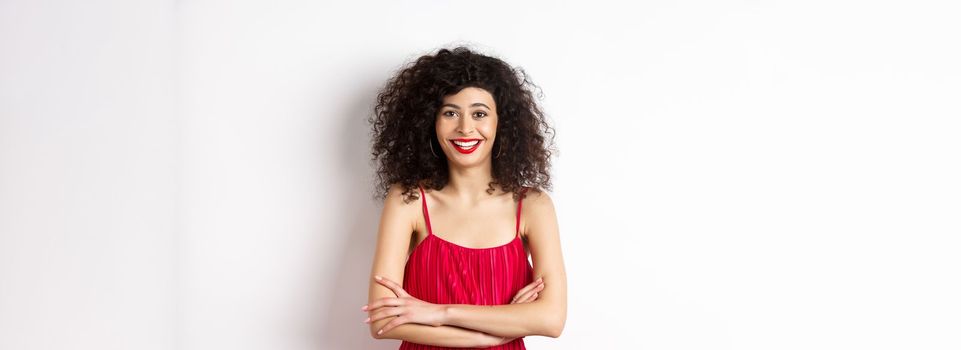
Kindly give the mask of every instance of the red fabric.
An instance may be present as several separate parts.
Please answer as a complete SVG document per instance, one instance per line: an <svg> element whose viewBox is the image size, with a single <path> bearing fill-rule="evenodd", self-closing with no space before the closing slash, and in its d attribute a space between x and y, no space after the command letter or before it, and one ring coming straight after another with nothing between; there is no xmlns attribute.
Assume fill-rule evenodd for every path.
<svg viewBox="0 0 961 350"><path fill-rule="evenodd" d="M519 234L519 221L523 200L518 201L515 234L515 238L510 242L499 246L487 248L470 248L461 246L433 235L423 189L420 188L422 207L429 235L416 247L409 257L405 269L403 288L412 296L430 303L445 304L499 305L509 304L514 295L522 288L533 281L532 267L527 257L527 253ZM403 341L399 349L408 350L464 349L432 346ZM522 337L505 344L487 349L526 349Z"/></svg>

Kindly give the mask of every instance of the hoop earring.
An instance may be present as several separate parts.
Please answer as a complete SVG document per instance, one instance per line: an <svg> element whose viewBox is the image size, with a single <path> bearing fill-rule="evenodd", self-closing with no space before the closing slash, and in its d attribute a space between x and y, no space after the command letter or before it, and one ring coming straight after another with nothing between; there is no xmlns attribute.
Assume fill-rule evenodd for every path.
<svg viewBox="0 0 961 350"><path fill-rule="evenodd" d="M500 157L501 156L503 152L503 148L504 148L502 144L499 144L499 149L498 154L494 157L495 159Z"/></svg>
<svg viewBox="0 0 961 350"><path fill-rule="evenodd" d="M435 158L439 158L436 154L434 150L432 145L433 143L432 141L428 141L431 152L434 156Z"/></svg>

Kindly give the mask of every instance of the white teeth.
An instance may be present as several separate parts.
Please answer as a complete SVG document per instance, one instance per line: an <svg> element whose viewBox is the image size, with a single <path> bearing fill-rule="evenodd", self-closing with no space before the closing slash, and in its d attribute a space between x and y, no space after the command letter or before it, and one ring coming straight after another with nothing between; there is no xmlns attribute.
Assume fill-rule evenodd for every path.
<svg viewBox="0 0 961 350"><path fill-rule="evenodd" d="M464 148L468 148L472 147L478 143L479 143L479 140L474 140L476 141L467 142L453 141L456 145L461 147Z"/></svg>

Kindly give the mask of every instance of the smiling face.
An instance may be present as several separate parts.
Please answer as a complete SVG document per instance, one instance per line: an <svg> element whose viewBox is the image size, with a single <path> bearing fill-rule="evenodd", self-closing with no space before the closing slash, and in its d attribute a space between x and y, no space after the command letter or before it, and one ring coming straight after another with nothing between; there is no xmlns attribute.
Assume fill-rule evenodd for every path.
<svg viewBox="0 0 961 350"><path fill-rule="evenodd" d="M451 166L470 167L484 164L490 161L491 151L494 143L497 126L496 106L492 95L484 89L473 87L467 87L454 94L445 96L436 118L435 128L438 140Z"/></svg>

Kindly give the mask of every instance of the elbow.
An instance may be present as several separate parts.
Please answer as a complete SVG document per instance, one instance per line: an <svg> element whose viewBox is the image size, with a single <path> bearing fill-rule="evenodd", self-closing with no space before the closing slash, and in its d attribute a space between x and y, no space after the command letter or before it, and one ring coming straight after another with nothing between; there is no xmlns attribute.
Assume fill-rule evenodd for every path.
<svg viewBox="0 0 961 350"><path fill-rule="evenodd" d="M546 326L544 330L543 335L553 338L558 338L561 334L564 328L566 321L565 317L561 316L557 317L552 317L546 322Z"/></svg>
<svg viewBox="0 0 961 350"><path fill-rule="evenodd" d="M370 333L371 338L376 339L383 339L382 335L377 334L377 330L376 330L372 327L371 326Z"/></svg>
<svg viewBox="0 0 961 350"><path fill-rule="evenodd" d="M369 330L370 332L370 336L374 339L388 339L387 335L386 333L380 334L378 334L378 331L385 325L377 325L372 323Z"/></svg>
<svg viewBox="0 0 961 350"><path fill-rule="evenodd" d="M403 334L405 332L400 330L408 327L403 324L394 326L391 329L380 334L377 333L386 327L395 317L390 317L386 319L381 319L375 322L369 323L369 330L371 338L376 339L391 339L402 340Z"/></svg>
<svg viewBox="0 0 961 350"><path fill-rule="evenodd" d="M557 326L553 326L548 329L546 333L547 333L546 336L553 338L559 338L563 330L564 326L562 323L561 325Z"/></svg>
<svg viewBox="0 0 961 350"><path fill-rule="evenodd" d="M554 338L559 338L565 326L567 312L566 303L558 306L558 307L547 310L541 314L540 323L540 329L537 335L539 335Z"/></svg>
<svg viewBox="0 0 961 350"><path fill-rule="evenodd" d="M377 334L376 331L371 331L370 334L373 339L394 339L393 337L389 336L385 333L386 334Z"/></svg>

